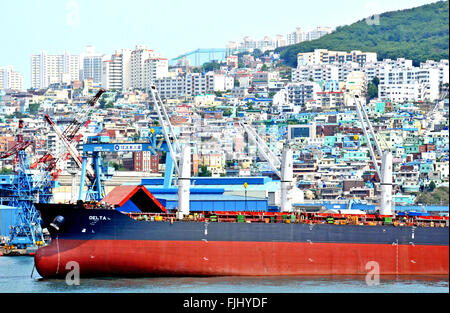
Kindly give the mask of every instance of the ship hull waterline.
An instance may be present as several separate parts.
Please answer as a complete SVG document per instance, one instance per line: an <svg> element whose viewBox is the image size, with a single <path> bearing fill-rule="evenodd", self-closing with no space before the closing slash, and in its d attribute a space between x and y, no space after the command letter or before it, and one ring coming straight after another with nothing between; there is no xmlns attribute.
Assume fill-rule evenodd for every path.
<svg viewBox="0 0 450 313"><path fill-rule="evenodd" d="M63 277L73 268L67 265L74 260L78 263L81 276L151 275L224 276L230 275L241 276L318 275L365 275L369 273L378 273L382 275L404 275L422 274L437 275L448 274L448 247L375 244L298 243L286 242L242 242L174 241L86 240L77 240L60 239L52 241L49 246L39 249L35 256L35 262L38 273L43 277ZM447 249L447 253L442 253L442 249Z"/></svg>

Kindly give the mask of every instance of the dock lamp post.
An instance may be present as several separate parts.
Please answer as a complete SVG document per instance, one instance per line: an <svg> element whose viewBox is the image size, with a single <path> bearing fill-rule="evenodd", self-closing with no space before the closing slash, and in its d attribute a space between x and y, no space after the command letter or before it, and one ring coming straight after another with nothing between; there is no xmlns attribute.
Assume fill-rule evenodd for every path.
<svg viewBox="0 0 450 313"><path fill-rule="evenodd" d="M245 192L245 209L247 212L247 189L248 185L246 181L244 184Z"/></svg>

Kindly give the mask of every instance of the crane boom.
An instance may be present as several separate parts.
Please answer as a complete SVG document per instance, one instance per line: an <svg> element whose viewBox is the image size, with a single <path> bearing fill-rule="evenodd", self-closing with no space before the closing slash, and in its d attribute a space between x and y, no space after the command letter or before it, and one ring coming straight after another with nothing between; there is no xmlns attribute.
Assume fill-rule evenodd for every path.
<svg viewBox="0 0 450 313"><path fill-rule="evenodd" d="M45 170L52 173L52 179L55 180L59 175L61 171L60 167L60 163L70 157L73 159L78 167L82 169L82 159L79 153L72 143L74 143L79 141L81 137L78 133L81 127L89 122L88 117L96 103L101 96L106 90L100 89L94 96L89 99L87 107L80 112L76 114L74 118L64 131L60 130L48 114L44 114L44 119L52 128L63 143L63 148L59 151L54 156L48 153L31 165L31 168L35 168L39 164L47 164ZM87 177L92 181L95 175L91 168L87 168Z"/></svg>
<svg viewBox="0 0 450 313"><path fill-rule="evenodd" d="M353 98L355 102L356 108L364 134L366 137L373 163L380 180L380 213L383 215L392 215L392 155L390 151L382 151L378 143L370 121L365 110L360 103L360 96L353 94ZM381 160L381 170L380 170L372 144L368 135L367 128L369 129L371 135L372 135L375 146Z"/></svg>
<svg viewBox="0 0 450 313"><path fill-rule="evenodd" d="M68 139L48 115L46 113L45 119L51 126L57 135L61 140L66 148L56 156L56 162L55 166L58 167L57 164L64 160L68 152L72 158L75 162L77 166L81 169L82 165L82 159L77 149L73 146L72 142ZM91 168L87 168L87 173L88 177L92 178L94 177L94 173Z"/></svg>
<svg viewBox="0 0 450 313"><path fill-rule="evenodd" d="M180 172L178 164L178 155L180 152L179 145L169 119L161 102L161 107L159 102L157 101L162 101L158 94L158 100L155 98L158 93L155 85L150 85L150 89L152 97L158 116L160 123L162 127L164 137L166 141L172 158L174 162L173 163L175 167L177 174L180 175ZM173 140L175 147L178 151L173 148L171 139L169 136L169 131L171 132ZM161 108L163 110L164 118L161 112ZM169 130L166 128L169 127Z"/></svg>
<svg viewBox="0 0 450 313"><path fill-rule="evenodd" d="M368 122L369 126L370 125L370 121L365 121L365 119L362 112L360 112L364 110L360 107L359 101L359 97L356 95L354 95L354 99L358 116L359 117L364 134L368 142L368 145L373 164L377 173L379 178L381 179L381 175L375 153L371 143L366 124ZM373 129L369 128L372 130L372 135L375 142L376 144L376 138L373 132ZM380 156L381 158L381 154L380 152Z"/></svg>
<svg viewBox="0 0 450 313"><path fill-rule="evenodd" d="M71 123L63 132L64 136L69 139L70 142L77 134L82 125L86 122L97 101L106 90L104 89L99 89L99 90L94 96L90 98L88 102L88 106L76 114L74 118Z"/></svg>
<svg viewBox="0 0 450 313"><path fill-rule="evenodd" d="M281 180L281 173L279 169L277 168L281 166L281 162L278 158L269 148L262 139L251 127L240 121L239 122L240 126L251 136L253 140L257 145L259 149L260 153L261 152L271 168Z"/></svg>

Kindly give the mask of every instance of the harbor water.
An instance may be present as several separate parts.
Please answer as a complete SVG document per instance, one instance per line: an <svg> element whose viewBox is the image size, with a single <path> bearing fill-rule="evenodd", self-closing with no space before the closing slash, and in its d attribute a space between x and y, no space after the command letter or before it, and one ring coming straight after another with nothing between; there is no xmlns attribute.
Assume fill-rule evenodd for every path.
<svg viewBox="0 0 450 313"><path fill-rule="evenodd" d="M0 256L0 293L449 293L449 276L443 276L381 276L378 283L368 282L365 276L348 276L316 277L312 276L278 277L156 277L134 278L81 278L78 285L70 285L63 279L43 279L34 269L34 261L32 256Z"/></svg>

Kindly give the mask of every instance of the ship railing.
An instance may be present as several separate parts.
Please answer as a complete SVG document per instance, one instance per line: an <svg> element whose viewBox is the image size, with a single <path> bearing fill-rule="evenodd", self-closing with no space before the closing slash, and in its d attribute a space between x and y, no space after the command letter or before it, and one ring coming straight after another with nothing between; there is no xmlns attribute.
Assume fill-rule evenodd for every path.
<svg viewBox="0 0 450 313"><path fill-rule="evenodd" d="M198 212L192 212L181 220L177 219L176 213L153 213L143 212L123 213L136 220L141 221L169 222L173 223L179 221L206 222L227 222L250 223L294 223L317 224L354 225L365 225L370 226L381 225L404 226L429 227L449 227L449 216L400 216L367 214L349 214L321 213L315 212L311 213L303 212L251 212L245 211L239 212L217 211L213 212L205 211Z"/></svg>

